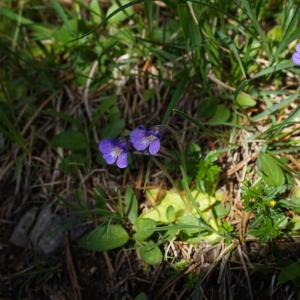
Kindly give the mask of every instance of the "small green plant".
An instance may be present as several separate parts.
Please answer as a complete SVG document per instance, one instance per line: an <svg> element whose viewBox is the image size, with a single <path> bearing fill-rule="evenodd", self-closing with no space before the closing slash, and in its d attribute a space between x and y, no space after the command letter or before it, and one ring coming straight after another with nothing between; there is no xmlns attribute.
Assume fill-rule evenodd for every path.
<svg viewBox="0 0 300 300"><path fill-rule="evenodd" d="M260 173L260 177L254 184L248 180L244 181L243 193L244 209L253 213L249 233L257 237L261 240L270 241L276 238L281 237L288 236L290 230L292 226L291 222L292 220L287 213L287 208L293 206L294 202L281 199L287 198L288 191L292 186L293 181L288 173L284 171L283 167L284 165L283 160L279 160L270 153L261 152L258 161L258 165Z"/></svg>

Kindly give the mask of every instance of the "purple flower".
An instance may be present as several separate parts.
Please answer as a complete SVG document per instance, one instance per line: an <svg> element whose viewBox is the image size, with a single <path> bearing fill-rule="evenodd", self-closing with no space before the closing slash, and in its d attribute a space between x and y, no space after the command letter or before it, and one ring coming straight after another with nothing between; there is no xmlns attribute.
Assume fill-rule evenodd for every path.
<svg viewBox="0 0 300 300"><path fill-rule="evenodd" d="M300 67L300 45L299 43L296 47L296 51L297 52L293 53L292 58L292 60L295 65L299 65Z"/></svg>
<svg viewBox="0 0 300 300"><path fill-rule="evenodd" d="M135 149L139 151L143 151L149 148L149 153L152 155L156 155L160 148L160 139L159 132L156 130L149 130L147 129L143 126L139 126L139 127L133 130L130 134L130 139L132 144Z"/></svg>
<svg viewBox="0 0 300 300"><path fill-rule="evenodd" d="M102 154L104 159L108 164L112 164L116 163L119 168L126 168L128 164L128 152L127 145L125 140L118 138L120 139L104 139L100 141L98 146L99 150Z"/></svg>

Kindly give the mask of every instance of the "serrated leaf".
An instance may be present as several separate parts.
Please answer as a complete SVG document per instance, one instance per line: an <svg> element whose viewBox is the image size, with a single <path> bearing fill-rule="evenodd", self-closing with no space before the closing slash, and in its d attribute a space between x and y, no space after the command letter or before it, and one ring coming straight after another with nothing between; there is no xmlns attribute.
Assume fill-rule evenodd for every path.
<svg viewBox="0 0 300 300"><path fill-rule="evenodd" d="M127 186L125 194L125 213L132 224L134 224L137 218L138 214L138 208L137 199L135 194L133 190L130 186Z"/></svg>
<svg viewBox="0 0 300 300"><path fill-rule="evenodd" d="M271 186L279 186L284 185L285 181L285 177L283 171L277 162L270 154L261 152L258 159L258 164L259 168L262 173L267 184Z"/></svg>
<svg viewBox="0 0 300 300"><path fill-rule="evenodd" d="M129 238L127 231L120 225L116 224L109 225L101 225L97 227L92 231L79 240L79 245L83 248L94 251L105 251L114 249L122 246L126 244Z"/></svg>
<svg viewBox="0 0 300 300"><path fill-rule="evenodd" d="M154 242L150 241L139 249L139 253L143 260L147 263L151 265L157 265L161 263L163 259L163 255L160 249Z"/></svg>
<svg viewBox="0 0 300 300"><path fill-rule="evenodd" d="M257 102L248 94L244 93L239 93L236 98L236 101L238 105L244 108L247 108L255 106Z"/></svg>
<svg viewBox="0 0 300 300"><path fill-rule="evenodd" d="M81 151L86 150L87 146L87 141L85 136L80 132L72 130L67 130L60 133L53 138L50 143L53 147L60 147L64 149L77 151Z"/></svg>
<svg viewBox="0 0 300 300"><path fill-rule="evenodd" d="M134 239L140 241L146 240L148 238L154 233L154 229L156 228L156 223L154 220L146 218L138 218L135 224L135 228L136 232L134 235Z"/></svg>

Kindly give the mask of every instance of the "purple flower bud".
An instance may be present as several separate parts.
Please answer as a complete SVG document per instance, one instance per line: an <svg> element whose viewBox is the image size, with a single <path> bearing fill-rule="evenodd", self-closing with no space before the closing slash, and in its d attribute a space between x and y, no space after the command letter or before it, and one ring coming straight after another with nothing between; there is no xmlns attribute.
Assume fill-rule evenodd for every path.
<svg viewBox="0 0 300 300"><path fill-rule="evenodd" d="M299 65L300 67L300 45L299 43L296 47L296 51L297 52L293 53L292 58L292 60L295 65Z"/></svg>
<svg viewBox="0 0 300 300"><path fill-rule="evenodd" d="M130 139L133 146L136 150L141 151L148 149L150 154L155 156L158 152L160 148L160 136L158 130L151 130L147 129L143 126L139 126L139 127L133 130L130 134Z"/></svg>
<svg viewBox="0 0 300 300"><path fill-rule="evenodd" d="M128 152L127 145L125 140L120 138L118 139L104 139L100 141L98 146L99 150L102 154L105 161L109 164L114 164L116 161L116 165L120 168L126 168L128 164Z"/></svg>

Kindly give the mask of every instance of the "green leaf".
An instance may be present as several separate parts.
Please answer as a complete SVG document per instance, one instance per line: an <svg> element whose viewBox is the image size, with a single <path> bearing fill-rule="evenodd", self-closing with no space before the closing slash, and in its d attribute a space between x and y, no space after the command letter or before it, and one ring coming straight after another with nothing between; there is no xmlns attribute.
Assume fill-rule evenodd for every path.
<svg viewBox="0 0 300 300"><path fill-rule="evenodd" d="M197 110L199 118L204 119L208 119L212 117L216 112L218 104L218 99L212 97L202 101L199 105Z"/></svg>
<svg viewBox="0 0 300 300"><path fill-rule="evenodd" d="M166 211L166 216L169 222L169 223L173 223L175 221L176 217L176 211L174 207L175 206L170 205L170 207L169 205Z"/></svg>
<svg viewBox="0 0 300 300"><path fill-rule="evenodd" d="M125 194L125 213L132 224L134 224L137 218L138 214L138 205L136 196L133 190L130 186L127 186Z"/></svg>
<svg viewBox="0 0 300 300"><path fill-rule="evenodd" d="M98 0L91 0L90 4L89 4L91 12L93 13L91 15L93 22L97 24L101 22L102 9L101 8L100 4Z"/></svg>
<svg viewBox="0 0 300 300"><path fill-rule="evenodd" d="M219 219L219 218L223 218L223 217L227 216L230 210L227 208L225 208L223 204L219 202L219 203L216 204L213 208L213 212L215 215L215 217Z"/></svg>
<svg viewBox="0 0 300 300"><path fill-rule="evenodd" d="M129 4L127 0L120 0L118 1L114 1L113 5L108 9L106 16L107 19L109 24L116 24L116 25L130 17L134 14L133 8L131 6L127 6L127 4ZM115 14L114 15L115 12L119 12Z"/></svg>
<svg viewBox="0 0 300 300"><path fill-rule="evenodd" d="M124 119L121 118L119 113L116 113L111 116L110 121L103 129L101 134L102 138L114 138L118 136L121 132L125 126L125 122Z"/></svg>
<svg viewBox="0 0 300 300"><path fill-rule="evenodd" d="M200 232L200 227L199 218L196 217L192 215L184 215L179 218L177 223L179 224L177 225L188 225L191 227L189 228L185 228L180 231L184 232L186 235L191 236L195 234Z"/></svg>
<svg viewBox="0 0 300 300"><path fill-rule="evenodd" d="M116 224L115 225L111 224L112 225L101 225L97 227L92 231L80 239L79 243L80 247L90 250L95 251L105 251L114 249L122 246L126 244L129 238L127 231L120 225Z"/></svg>
<svg viewBox="0 0 300 300"><path fill-rule="evenodd" d="M85 154L81 153L74 153L69 155L68 155L63 158L60 163L59 168L61 171L68 175L76 175L79 168L82 168L86 166L87 162L87 158Z"/></svg>
<svg viewBox="0 0 300 300"><path fill-rule="evenodd" d="M260 77L268 75L278 71L288 69L294 67L294 65L292 61L290 60L284 60L286 61L282 61L282 62L270 67L268 67L262 70L253 76L252 79L256 79Z"/></svg>
<svg viewBox="0 0 300 300"><path fill-rule="evenodd" d="M79 119L75 118L64 112L53 110L55 109L48 109L44 111L43 112L43 113L53 118L59 118L79 128L82 126Z"/></svg>
<svg viewBox="0 0 300 300"><path fill-rule="evenodd" d="M154 229L156 228L156 223L154 220L146 218L138 218L135 224L135 228L136 232L134 235L134 239L140 241L146 240L148 238L154 233Z"/></svg>
<svg viewBox="0 0 300 300"><path fill-rule="evenodd" d="M78 151L82 151L87 149L87 141L85 136L80 132L72 130L67 130L60 133L53 138L50 143L53 147L60 147L64 149Z"/></svg>
<svg viewBox="0 0 300 300"><path fill-rule="evenodd" d="M145 0L144 3L145 11L145 15L146 13L148 23L147 26L148 24L148 29L151 33L153 25L153 16L154 8L154 4L153 0Z"/></svg>
<svg viewBox="0 0 300 300"><path fill-rule="evenodd" d="M157 265L161 263L163 259L163 255L160 249L154 242L151 241L149 242L139 249L139 253L143 260L147 263L151 265Z"/></svg>
<svg viewBox="0 0 300 300"><path fill-rule="evenodd" d="M138 294L135 298L135 300L148 300L147 295L144 293L142 292Z"/></svg>
<svg viewBox="0 0 300 300"><path fill-rule="evenodd" d="M236 98L236 101L238 105L244 108L252 107L256 105L256 101L249 95L245 93L239 93Z"/></svg>
<svg viewBox="0 0 300 300"><path fill-rule="evenodd" d="M283 206L294 211L295 212L299 214L300 212L300 197L296 197L294 198L293 198L285 200L280 201L279 203Z"/></svg>
<svg viewBox="0 0 300 300"><path fill-rule="evenodd" d="M69 19L63 7L59 2L58 0L52 0L51 3L52 1L52 6L56 12L58 16L62 19L64 23L67 23Z"/></svg>
<svg viewBox="0 0 300 300"><path fill-rule="evenodd" d="M262 173L267 184L271 186L279 186L284 185L285 181L285 177L283 171L274 157L267 153L260 152L258 160L258 164L259 168Z"/></svg>
<svg viewBox="0 0 300 300"><path fill-rule="evenodd" d="M231 114L230 110L223 104L221 104L217 106L217 109L214 115L209 121L208 123L211 124L217 124L226 122L229 118L230 118Z"/></svg>
<svg viewBox="0 0 300 300"><path fill-rule="evenodd" d="M177 10L180 21L184 34L187 39L188 35L188 30L189 24L188 19L189 21L190 15L188 9L187 4L183 2L179 2L177 5Z"/></svg>
<svg viewBox="0 0 300 300"><path fill-rule="evenodd" d="M280 272L278 278L278 282L281 284L283 284L289 281L291 281L300 278L300 264L299 262L295 262L283 268Z"/></svg>
<svg viewBox="0 0 300 300"><path fill-rule="evenodd" d="M64 47L66 42L68 42L75 38L77 36L78 28L78 20L76 19L73 19L69 20L60 27L53 32L53 36L57 42L62 44L62 47Z"/></svg>
<svg viewBox="0 0 300 300"><path fill-rule="evenodd" d="M31 20L20 15L16 14L10 9L3 7L1 7L0 14L0 16L3 16L18 23L22 25L33 25L34 23L35 22ZM2 19L4 19L3 17Z"/></svg>
<svg viewBox="0 0 300 300"><path fill-rule="evenodd" d="M273 114L275 112L288 106L296 100L299 96L299 94L292 94L286 98L278 103L269 107L268 107L262 112L258 114L251 118L254 122L256 122L260 120L266 116Z"/></svg>

